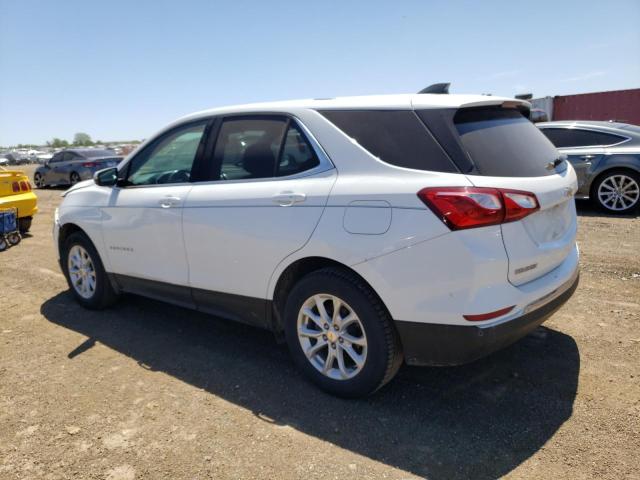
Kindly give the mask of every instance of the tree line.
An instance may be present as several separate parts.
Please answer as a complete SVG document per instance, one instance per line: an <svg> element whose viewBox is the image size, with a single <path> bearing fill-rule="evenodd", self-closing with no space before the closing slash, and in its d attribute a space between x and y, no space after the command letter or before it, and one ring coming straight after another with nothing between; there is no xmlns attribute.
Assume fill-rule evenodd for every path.
<svg viewBox="0 0 640 480"><path fill-rule="evenodd" d="M46 142L47 146L55 148L63 148L71 146L91 146L103 143L99 140L94 142L89 134L81 132L79 132L74 135L73 143L69 143L67 140L61 139L56 137L51 140Z"/></svg>

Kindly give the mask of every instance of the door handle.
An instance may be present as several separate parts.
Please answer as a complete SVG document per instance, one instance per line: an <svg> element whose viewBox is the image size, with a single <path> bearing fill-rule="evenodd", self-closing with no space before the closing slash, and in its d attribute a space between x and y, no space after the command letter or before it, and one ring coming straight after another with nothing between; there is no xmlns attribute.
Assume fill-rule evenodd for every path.
<svg viewBox="0 0 640 480"><path fill-rule="evenodd" d="M304 193L288 192L282 192L277 194L272 197L273 202L281 206L289 206L306 201L306 196Z"/></svg>
<svg viewBox="0 0 640 480"><path fill-rule="evenodd" d="M593 159L594 157L595 159L595 155L583 155L578 158L580 158L584 161L588 161Z"/></svg>
<svg viewBox="0 0 640 480"><path fill-rule="evenodd" d="M171 207L179 205L181 198L176 196L166 196L159 200L159 205L163 208L171 208Z"/></svg>

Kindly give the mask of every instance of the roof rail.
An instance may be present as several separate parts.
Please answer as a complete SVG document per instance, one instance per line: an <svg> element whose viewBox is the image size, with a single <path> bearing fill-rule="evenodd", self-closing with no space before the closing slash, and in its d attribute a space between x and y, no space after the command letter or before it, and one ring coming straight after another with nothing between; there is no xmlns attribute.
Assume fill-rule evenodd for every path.
<svg viewBox="0 0 640 480"><path fill-rule="evenodd" d="M437 83L429 86L425 88L418 92L418 94L449 94L449 89L450 83Z"/></svg>

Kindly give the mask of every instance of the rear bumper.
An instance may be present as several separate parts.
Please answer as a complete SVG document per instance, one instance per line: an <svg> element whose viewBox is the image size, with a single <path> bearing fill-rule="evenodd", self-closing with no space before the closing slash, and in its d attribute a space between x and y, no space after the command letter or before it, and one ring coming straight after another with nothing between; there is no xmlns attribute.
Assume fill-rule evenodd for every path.
<svg viewBox="0 0 640 480"><path fill-rule="evenodd" d="M458 365L474 361L511 344L529 333L543 323L571 297L579 284L579 275L577 270L570 280L546 296L531 304L535 309L518 317L496 325L482 326L453 325L400 321L396 321L396 327L402 342L406 362L411 365Z"/></svg>
<svg viewBox="0 0 640 480"><path fill-rule="evenodd" d="M37 196L32 192L20 193L22 194L9 195L4 197L0 197L0 208L17 208L19 218L29 217L33 217L38 210L37 205Z"/></svg>

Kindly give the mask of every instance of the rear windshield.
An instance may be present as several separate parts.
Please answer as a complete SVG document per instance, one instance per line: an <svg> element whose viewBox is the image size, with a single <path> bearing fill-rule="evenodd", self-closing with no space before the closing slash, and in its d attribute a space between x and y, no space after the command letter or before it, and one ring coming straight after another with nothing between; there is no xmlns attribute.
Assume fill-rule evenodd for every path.
<svg viewBox="0 0 640 480"><path fill-rule="evenodd" d="M559 157L558 152L550 141L526 118L518 110L499 108L479 108L475 109L461 109L454 116L454 124L466 153L470 156L479 174L489 176L529 177L550 175L557 172L552 168L548 170L547 165Z"/></svg>
<svg viewBox="0 0 640 480"><path fill-rule="evenodd" d="M321 114L370 153L385 162L397 166L414 169L444 172L458 172L456 167L413 111L409 110L320 110Z"/></svg>

